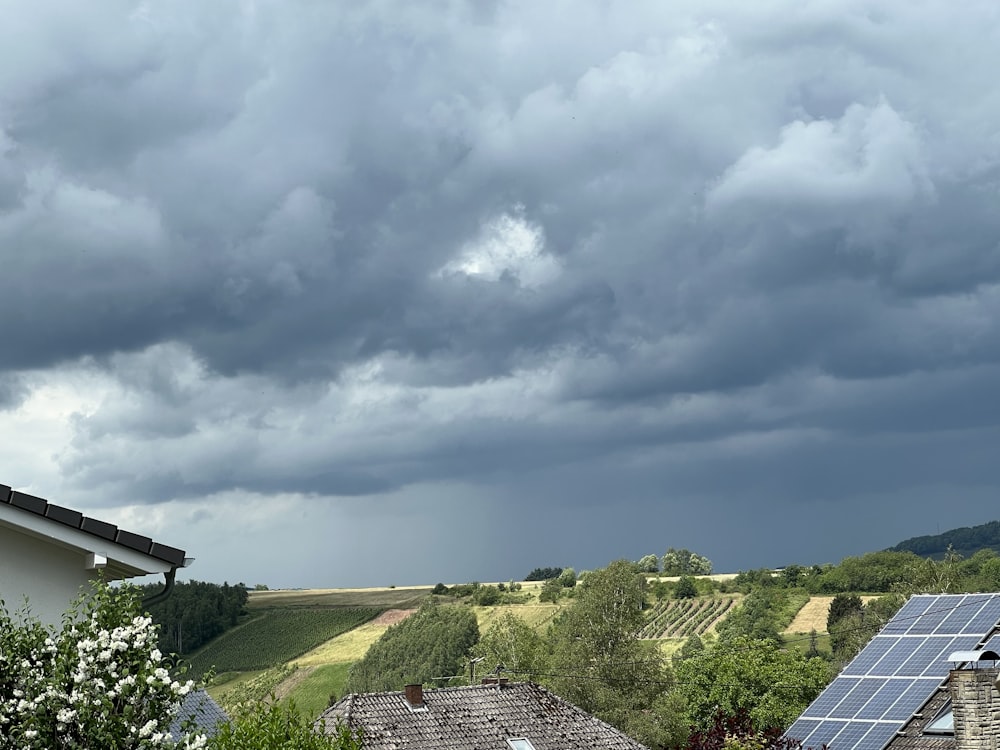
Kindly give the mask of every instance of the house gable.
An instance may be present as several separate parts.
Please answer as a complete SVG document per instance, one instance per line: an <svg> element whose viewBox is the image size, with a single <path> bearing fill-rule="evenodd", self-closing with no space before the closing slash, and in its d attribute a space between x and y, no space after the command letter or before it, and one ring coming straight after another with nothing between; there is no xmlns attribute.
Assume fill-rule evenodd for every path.
<svg viewBox="0 0 1000 750"><path fill-rule="evenodd" d="M26 599L32 614L48 624L57 624L71 602L78 596L80 588L99 575L112 580L152 574L167 574L185 564L185 551L155 542L151 539L28 494L0 485L0 599L4 600L9 610L18 610Z"/></svg>

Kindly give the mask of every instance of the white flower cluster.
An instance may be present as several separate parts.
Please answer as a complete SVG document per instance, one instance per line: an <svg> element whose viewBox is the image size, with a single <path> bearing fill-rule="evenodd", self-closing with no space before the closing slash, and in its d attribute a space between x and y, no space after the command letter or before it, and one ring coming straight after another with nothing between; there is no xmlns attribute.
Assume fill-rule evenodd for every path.
<svg viewBox="0 0 1000 750"><path fill-rule="evenodd" d="M205 746L206 738L202 735L187 736L176 746L168 730L182 698L192 690L194 682L175 680L164 666L162 655L156 647L156 629L149 617L132 615L134 605L130 593L101 584L91 597L78 605L85 610L81 619L69 620L57 635L36 622L16 623L0 608L0 750L40 750L44 748L80 748L110 747L144 749L179 747L194 750Z"/></svg>

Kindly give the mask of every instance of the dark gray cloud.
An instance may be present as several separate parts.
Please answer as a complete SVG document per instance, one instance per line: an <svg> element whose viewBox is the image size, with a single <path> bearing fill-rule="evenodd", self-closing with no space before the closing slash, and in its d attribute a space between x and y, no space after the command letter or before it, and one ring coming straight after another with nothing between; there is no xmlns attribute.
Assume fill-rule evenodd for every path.
<svg viewBox="0 0 1000 750"><path fill-rule="evenodd" d="M994 5L886 4L875 10L862 3L632 4L443 3L433 6L119 3L80 13L40 2L0 31L0 405L11 433L30 431L40 457L11 481L193 537L187 546L219 546L211 531L250 497L261 519L273 508L291 508L285 540L307 523L356 524L352 555L387 516L408 509L392 534L420 528L440 544L489 524L516 555L586 567L672 545L697 546L733 566L809 562L931 531L909 520L960 494L958 525L988 520L997 477L988 450L998 423L1000 227L996 209L1000 171ZM767 545L862 511L875 513L865 533L813 545ZM552 540L562 522L588 550ZM447 554L437 551L425 563L443 579ZM481 567L480 578L522 573Z"/></svg>

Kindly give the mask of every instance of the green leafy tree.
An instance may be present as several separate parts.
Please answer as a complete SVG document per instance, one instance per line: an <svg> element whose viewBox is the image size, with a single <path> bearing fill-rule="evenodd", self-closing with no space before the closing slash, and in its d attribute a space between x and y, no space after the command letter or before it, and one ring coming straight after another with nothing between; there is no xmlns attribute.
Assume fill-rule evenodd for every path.
<svg viewBox="0 0 1000 750"><path fill-rule="evenodd" d="M573 605L558 618L550 632L553 653L549 665L554 676L548 679L555 692L648 745L674 745L683 740L685 732L676 697L670 694L671 676L663 654L655 645L639 640L638 633L644 621L645 575L635 573L634 563L622 560L588 574Z"/></svg>
<svg viewBox="0 0 1000 750"><path fill-rule="evenodd" d="M689 636L680 648L673 654L672 659L674 663L689 658L699 655L705 651L706 647L702 639L696 633Z"/></svg>
<svg viewBox="0 0 1000 750"><path fill-rule="evenodd" d="M278 702L272 695L271 700L242 705L237 708L230 722L221 725L216 735L207 741L206 750L362 750L362 736L343 725L338 726L334 734L328 735L316 731L308 717L303 716L292 701Z"/></svg>
<svg viewBox="0 0 1000 750"><path fill-rule="evenodd" d="M369 692L402 689L407 683L427 683L443 685L448 682L445 678L462 673L467 654L479 639L478 624L474 613L465 606L438 604L436 600L429 600L413 615L388 629L369 649L363 658L350 668L347 688L349 692Z"/></svg>
<svg viewBox="0 0 1000 750"><path fill-rule="evenodd" d="M831 604L831 618L829 628L834 659L843 665L849 662L888 621L902 605L906 598L899 594L887 594L864 605L858 597L845 597L846 603L838 609L839 619L833 619L833 607Z"/></svg>
<svg viewBox="0 0 1000 750"><path fill-rule="evenodd" d="M558 577L562 573L563 569L562 567L537 567L530 572L524 579L526 581L543 581Z"/></svg>
<svg viewBox="0 0 1000 750"><path fill-rule="evenodd" d="M482 585L476 589L473 595L473 599L478 606L493 606L499 603L502 597L500 589L496 586L490 585Z"/></svg>
<svg viewBox="0 0 1000 750"><path fill-rule="evenodd" d="M690 572L694 575L710 575L714 569L711 561L707 557L693 553L692 554L689 563Z"/></svg>
<svg viewBox="0 0 1000 750"><path fill-rule="evenodd" d="M565 588L571 588L576 586L577 580L576 574L574 568L568 567L563 569L557 579L561 586Z"/></svg>
<svg viewBox="0 0 1000 750"><path fill-rule="evenodd" d="M680 577L674 590L674 596L678 599L686 599L698 597L698 590L694 578L688 575L685 575Z"/></svg>
<svg viewBox="0 0 1000 750"><path fill-rule="evenodd" d="M542 637L522 619L508 610L495 621L472 649L472 657L483 657L486 671L494 670L498 665L502 665L512 672L518 679L528 679L537 680L537 674L545 671L545 663L546 653Z"/></svg>
<svg viewBox="0 0 1000 750"><path fill-rule="evenodd" d="M561 595L564 588L558 578L551 578L544 583L539 594L539 601L552 603L557 602Z"/></svg>
<svg viewBox="0 0 1000 750"><path fill-rule="evenodd" d="M662 572L669 576L692 575L710 575L713 569L711 561L706 557L694 553L687 549L677 549L670 547L662 558Z"/></svg>
<svg viewBox="0 0 1000 750"><path fill-rule="evenodd" d="M853 594L838 594L831 602L827 622L827 630L832 633L837 624L848 615L855 614L859 614L864 610L864 605L860 596Z"/></svg>
<svg viewBox="0 0 1000 750"><path fill-rule="evenodd" d="M730 641L739 637L769 640L777 644L782 641L778 629L777 615L784 602L784 595L782 591L773 587L753 589L743 600L742 604L723 620L717 627L717 633L720 641Z"/></svg>
<svg viewBox="0 0 1000 750"><path fill-rule="evenodd" d="M649 573L654 573L659 572L660 566L660 558L655 554L650 554L642 557L637 563L640 572Z"/></svg>
<svg viewBox="0 0 1000 750"><path fill-rule="evenodd" d="M718 711L731 716L746 711L756 731L776 728L785 729L824 688L831 678L829 665L819 657L808 658L797 650L783 650L774 641L738 636L728 642L719 644L697 656L682 660L675 665L678 690L685 698L688 715L693 725L702 730L710 728Z"/></svg>
<svg viewBox="0 0 1000 750"><path fill-rule="evenodd" d="M168 598L149 607L149 613L158 626L159 638L159 648L166 653L188 654L237 625L241 617L245 615L249 594L244 584L219 584L197 581L177 582ZM136 588L140 598L159 593L161 587L156 583Z"/></svg>
<svg viewBox="0 0 1000 750"><path fill-rule="evenodd" d="M785 567L781 572L780 576L782 585L788 588L793 588L799 586L805 576L806 571L801 565L793 564Z"/></svg>

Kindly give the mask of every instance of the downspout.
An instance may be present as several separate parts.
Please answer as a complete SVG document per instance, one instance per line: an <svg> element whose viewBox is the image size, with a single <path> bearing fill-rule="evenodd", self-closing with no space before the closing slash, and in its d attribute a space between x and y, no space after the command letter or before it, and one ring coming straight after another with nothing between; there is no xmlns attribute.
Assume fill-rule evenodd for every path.
<svg viewBox="0 0 1000 750"><path fill-rule="evenodd" d="M164 573L165 580L164 589L159 592L141 600L140 605L143 610L149 607L166 600L170 595L174 587L176 572L179 566L175 565L168 572Z"/></svg>

